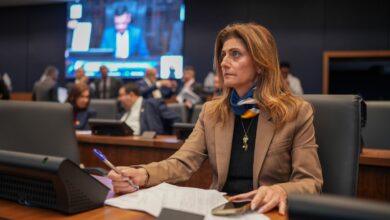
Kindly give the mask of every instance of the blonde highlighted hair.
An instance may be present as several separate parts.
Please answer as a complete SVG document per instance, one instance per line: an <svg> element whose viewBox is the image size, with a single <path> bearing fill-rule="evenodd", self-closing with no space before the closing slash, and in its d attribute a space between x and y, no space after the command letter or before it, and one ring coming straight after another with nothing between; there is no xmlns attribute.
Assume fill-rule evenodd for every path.
<svg viewBox="0 0 390 220"><path fill-rule="evenodd" d="M302 99L292 95L287 84L282 77L279 67L278 53L275 41L270 32L263 26L253 23L238 23L229 25L220 31L216 39L214 54L214 66L220 81L223 86L223 93L221 97L215 101L209 110L215 120L221 120L224 122L229 115L230 111L230 96L232 89L225 86L221 66L221 51L225 42L229 39L234 38L240 39L243 43L251 56L255 67L260 70L257 76L256 92L254 94L254 98L258 101L260 110L266 112L272 117L272 121L277 125L281 125L293 119L296 115L298 110L298 106Z"/></svg>

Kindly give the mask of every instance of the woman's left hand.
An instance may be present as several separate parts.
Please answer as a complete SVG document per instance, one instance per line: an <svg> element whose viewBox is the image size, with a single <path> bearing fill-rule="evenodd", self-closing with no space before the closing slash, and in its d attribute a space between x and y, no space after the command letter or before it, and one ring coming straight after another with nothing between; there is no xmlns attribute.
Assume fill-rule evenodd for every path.
<svg viewBox="0 0 390 220"><path fill-rule="evenodd" d="M281 215L285 215L287 210L287 192L281 187L276 185L274 186L262 186L256 190L249 192L230 197L229 200L238 202L251 200L251 209L257 211L261 213L265 213L271 210L276 207L279 207L279 212Z"/></svg>

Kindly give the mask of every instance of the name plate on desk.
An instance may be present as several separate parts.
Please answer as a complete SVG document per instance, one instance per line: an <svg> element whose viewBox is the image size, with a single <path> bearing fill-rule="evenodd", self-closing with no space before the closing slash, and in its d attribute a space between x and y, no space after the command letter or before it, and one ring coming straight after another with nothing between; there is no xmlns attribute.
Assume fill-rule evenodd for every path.
<svg viewBox="0 0 390 220"><path fill-rule="evenodd" d="M142 134L142 138L147 139L154 139L156 136L156 132L152 131L144 131Z"/></svg>

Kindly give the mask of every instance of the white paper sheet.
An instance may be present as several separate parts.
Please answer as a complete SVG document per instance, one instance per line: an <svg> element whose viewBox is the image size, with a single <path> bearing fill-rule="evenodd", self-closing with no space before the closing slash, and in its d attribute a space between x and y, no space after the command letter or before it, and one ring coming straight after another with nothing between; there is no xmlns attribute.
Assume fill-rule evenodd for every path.
<svg viewBox="0 0 390 220"><path fill-rule="evenodd" d="M241 215L226 217L219 217L211 215L211 209L227 202L227 200L223 197L224 193L219 192L215 190L208 190L186 187L181 187L165 183L163 183L156 186L129 194L106 200L105 204L124 209L128 209L142 211L146 212L156 217L160 214L162 207L199 214L205 215L205 220L214 220L235 219L250 220L254 219L259 220L268 220L267 216L256 213L248 213Z"/></svg>

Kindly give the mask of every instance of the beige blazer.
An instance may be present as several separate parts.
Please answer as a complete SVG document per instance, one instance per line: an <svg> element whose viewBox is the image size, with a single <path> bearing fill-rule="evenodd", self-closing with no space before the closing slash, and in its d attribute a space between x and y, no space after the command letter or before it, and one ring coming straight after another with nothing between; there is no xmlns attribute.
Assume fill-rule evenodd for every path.
<svg viewBox="0 0 390 220"><path fill-rule="evenodd" d="M277 130L269 115L261 110L259 117L255 145L253 171L253 186L255 190L260 186L264 185L268 186L278 184L289 193L294 192L316 193L320 193L323 184L322 173L317 151L318 146L315 141L315 133L313 123L313 111L311 105L304 101L299 108L299 112L296 119L287 123ZM213 189L222 190L227 178L228 171L231 153L234 125L234 114L232 113L226 122L211 123L210 114L208 110L214 101L205 103L193 131L189 137L178 151L166 160L160 162L156 162L143 166L149 174L148 186L154 185L164 182L169 182L173 183L189 179L191 175L199 169L204 160L208 158L213 172L211 188Z"/></svg>

